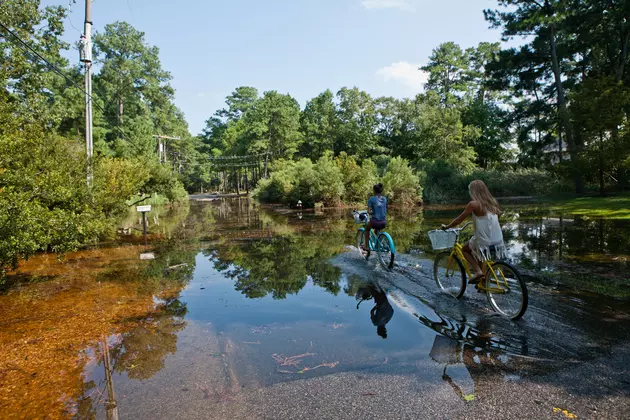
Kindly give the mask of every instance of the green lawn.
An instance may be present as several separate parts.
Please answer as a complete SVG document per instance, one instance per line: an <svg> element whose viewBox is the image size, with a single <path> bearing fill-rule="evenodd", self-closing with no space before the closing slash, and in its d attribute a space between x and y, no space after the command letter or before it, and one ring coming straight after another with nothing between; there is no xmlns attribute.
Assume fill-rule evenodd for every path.
<svg viewBox="0 0 630 420"><path fill-rule="evenodd" d="M587 216L592 217L600 217L612 219L630 219L630 194L626 194L612 197L585 197L566 199L550 199L541 201L549 204L551 210L558 213Z"/></svg>

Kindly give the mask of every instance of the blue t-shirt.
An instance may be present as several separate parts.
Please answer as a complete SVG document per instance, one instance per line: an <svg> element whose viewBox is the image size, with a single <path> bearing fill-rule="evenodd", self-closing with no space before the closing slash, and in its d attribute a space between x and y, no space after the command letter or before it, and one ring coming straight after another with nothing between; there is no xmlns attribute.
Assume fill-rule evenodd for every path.
<svg viewBox="0 0 630 420"><path fill-rule="evenodd" d="M372 196L368 201L368 207L372 210L372 219L379 221L386 221L387 203L387 198L383 196Z"/></svg>

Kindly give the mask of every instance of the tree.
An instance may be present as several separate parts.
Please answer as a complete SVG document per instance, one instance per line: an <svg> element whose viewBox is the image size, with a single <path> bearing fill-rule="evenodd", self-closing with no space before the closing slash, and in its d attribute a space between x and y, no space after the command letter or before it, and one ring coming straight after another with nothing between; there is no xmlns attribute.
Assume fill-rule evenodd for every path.
<svg viewBox="0 0 630 420"><path fill-rule="evenodd" d="M369 94L355 87L351 89L344 87L337 93L338 109L339 127L334 149L335 154L343 152L361 157L368 157L372 155L376 146L376 140L375 135L377 124L373 99Z"/></svg>
<svg viewBox="0 0 630 420"><path fill-rule="evenodd" d="M292 158L301 143L302 136L299 130L300 107L296 100L290 96L281 94L275 91L269 91L264 93L263 97L257 100L243 117L243 127L244 133L240 140L242 151L248 153L270 153L273 159L284 158Z"/></svg>
<svg viewBox="0 0 630 420"><path fill-rule="evenodd" d="M450 163L459 170L465 172L471 171L474 167L475 152L468 144L473 142L478 133L474 127L465 127L462 122L460 111L454 108L445 108L440 105L440 101L435 93L429 92L428 94L419 98L420 101L413 122L415 130L408 146L412 160L419 164L430 162L441 159Z"/></svg>
<svg viewBox="0 0 630 420"><path fill-rule="evenodd" d="M621 166L626 157L630 155L627 142L623 147L619 147L619 139L612 136L613 131L624 123L625 115L624 111L630 104L630 90L615 80L614 76L600 78L588 78L583 81L573 97L571 109L575 123L576 129L581 131L581 138L586 142L585 147L587 151L587 158L595 163L588 167L597 168L597 176L599 183L600 195L605 195L605 174L608 169Z"/></svg>
<svg viewBox="0 0 630 420"><path fill-rule="evenodd" d="M56 126L68 111L60 105L59 98L69 93L74 94L76 89L65 79L56 73L35 54L27 50L12 35L0 28L0 48L3 52L0 64L0 80L2 100L10 103L15 115L28 116L28 121L36 121L43 126L49 127ZM50 6L40 10L38 0L8 0L0 3L0 16L3 24L53 65L63 70L67 69L68 61L61 56L61 51L69 47L61 39L64 32L63 21L66 16L66 10L60 6ZM70 79L77 76L75 72Z"/></svg>
<svg viewBox="0 0 630 420"><path fill-rule="evenodd" d="M425 89L434 91L439 95L440 101L445 107L452 107L458 104L460 96L468 90L468 82L467 78L468 64L468 57L458 44L451 42L441 43L438 48L434 49L427 65L420 68L429 74L428 81L425 86Z"/></svg>
<svg viewBox="0 0 630 420"><path fill-rule="evenodd" d="M235 121L241 118L254 104L258 97L258 91L255 87L240 86L226 98L227 109L222 109L216 112L216 116L223 118L228 121Z"/></svg>
<svg viewBox="0 0 630 420"><path fill-rule="evenodd" d="M120 139L127 129L133 133L129 137L135 142L139 153L149 153L149 136L155 134L171 134L169 124L177 112L173 104L174 91L169 82L171 78L170 73L162 69L159 57L159 49L146 43L143 32L138 31L126 22L117 22L106 25L103 33L97 33L94 37L95 61L103 67L94 80L95 89L108 98L105 104L106 119L110 127L120 127L119 131L110 131L108 138L110 144L116 139ZM121 154L121 147L127 150L127 146L117 146L112 149Z"/></svg>
<svg viewBox="0 0 630 420"><path fill-rule="evenodd" d="M565 22L566 15L570 13L564 0L498 0L499 5L507 11L491 10L485 10L484 15L494 28L502 28L504 40L518 36L532 39L522 52L526 54L531 51L535 56L544 57L545 63L551 70L553 76L556 101L560 117L561 126L566 140L572 164L572 168L576 190L580 194L584 189L583 181L580 174L578 149L568 109L563 76L567 75L566 62L573 57L568 50L559 50L558 46L563 37L562 26Z"/></svg>
<svg viewBox="0 0 630 420"><path fill-rule="evenodd" d="M409 162L402 158L396 157L391 160L387 167L383 182L385 194L394 202L405 205L415 205L420 200L421 190L419 180L410 167Z"/></svg>
<svg viewBox="0 0 630 420"><path fill-rule="evenodd" d="M329 89L322 93L308 102L304 110L301 114L300 120L301 130L304 136L304 140L300 149L300 155L315 160L322 156L328 150L334 150L336 132L339 127L339 122L337 117L333 94Z"/></svg>

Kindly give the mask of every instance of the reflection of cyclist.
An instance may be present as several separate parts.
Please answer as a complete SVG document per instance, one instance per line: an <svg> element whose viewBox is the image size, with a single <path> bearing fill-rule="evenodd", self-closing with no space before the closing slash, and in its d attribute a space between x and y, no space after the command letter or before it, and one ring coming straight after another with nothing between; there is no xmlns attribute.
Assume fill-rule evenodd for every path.
<svg viewBox="0 0 630 420"><path fill-rule="evenodd" d="M505 373L507 368L499 357L502 353L497 347L500 343L492 340L493 335L486 319L480 319L473 328L464 322L456 322L440 316L440 322L433 321L424 316L419 316L419 320L428 327L439 333L434 340L433 346L429 354L432 359L445 366L441 378L452 387L456 394L466 401L475 400L475 389L481 389L480 383L488 376L489 369L495 368ZM472 382L472 388L468 387L459 379L459 386L446 371L449 366L453 367L457 365L465 367ZM502 347L507 343L501 343Z"/></svg>
<svg viewBox="0 0 630 420"><path fill-rule="evenodd" d="M387 331L385 325L391 320L394 311L384 292L373 285L370 285L360 289L356 295L361 296L361 301L370 299L372 297L375 303L374 307L370 310L370 317L373 325L377 327L377 334L386 340L387 336ZM356 306L358 307L361 302Z"/></svg>
<svg viewBox="0 0 630 420"><path fill-rule="evenodd" d="M373 186L374 195L368 201L368 210L371 215L370 221L368 223L365 228L364 251L369 245L370 229L383 230L386 226L387 198L382 195L383 189L383 185L380 183Z"/></svg>

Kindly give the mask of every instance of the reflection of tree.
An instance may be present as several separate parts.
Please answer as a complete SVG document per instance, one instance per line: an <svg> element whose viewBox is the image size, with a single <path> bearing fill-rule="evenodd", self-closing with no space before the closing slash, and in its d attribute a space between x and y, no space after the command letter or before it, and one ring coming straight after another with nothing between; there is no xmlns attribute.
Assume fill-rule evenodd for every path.
<svg viewBox="0 0 630 420"><path fill-rule="evenodd" d="M327 234L314 234L277 236L270 239L259 239L226 245L207 251L212 256L216 270L224 272L228 277L236 280L235 288L250 298L259 298L271 293L275 299L283 299L289 294L295 294L305 286L310 276L315 284L335 294L339 292L340 269L327 262L331 257L343 250L344 242L344 231Z"/></svg>
<svg viewBox="0 0 630 420"><path fill-rule="evenodd" d="M622 233L628 229L628 222L617 220L589 219L578 217L568 221L562 217L551 219L547 217L538 216L520 221L514 228L517 236L515 242L520 242L524 245L523 250L514 257L523 265L538 268L547 261L564 260L570 259L578 261L589 257L599 256L600 262L606 262L606 255L630 255L630 238Z"/></svg>
<svg viewBox="0 0 630 420"><path fill-rule="evenodd" d="M183 319L187 311L186 305L177 299L171 298L158 305L154 313L145 319L139 320L137 325L129 332L122 334L120 343L111 350L111 355L113 362L113 367L118 373L126 372L131 379L148 379L164 367L164 361L167 355L174 354L177 348L177 333L184 328L185 324Z"/></svg>

